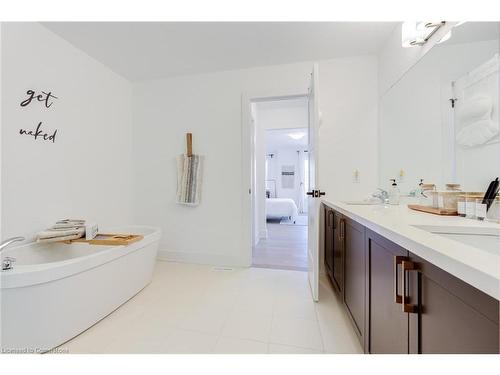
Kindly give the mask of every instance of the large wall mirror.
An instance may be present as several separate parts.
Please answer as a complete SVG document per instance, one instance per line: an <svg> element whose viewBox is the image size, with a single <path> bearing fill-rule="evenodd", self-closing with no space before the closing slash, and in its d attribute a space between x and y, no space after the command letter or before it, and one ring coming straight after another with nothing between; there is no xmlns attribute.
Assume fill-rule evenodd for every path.
<svg viewBox="0 0 500 375"><path fill-rule="evenodd" d="M467 22L454 27L450 38L434 47L423 57L389 90L381 97L380 108L379 153L379 183L381 187L387 187L391 178L398 179L402 193L406 193L417 187L420 180L436 184L440 190L447 183L459 183L465 191L485 191L490 181L500 175L499 68L499 23Z"/></svg>

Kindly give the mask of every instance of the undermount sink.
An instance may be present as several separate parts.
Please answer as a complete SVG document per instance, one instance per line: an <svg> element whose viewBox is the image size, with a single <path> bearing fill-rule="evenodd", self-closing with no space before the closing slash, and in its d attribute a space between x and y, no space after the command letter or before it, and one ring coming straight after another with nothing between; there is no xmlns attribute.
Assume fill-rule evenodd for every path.
<svg viewBox="0 0 500 375"><path fill-rule="evenodd" d="M413 226L431 233L437 234L443 237L471 246L496 254L500 254L500 227L477 227L455 226L445 226L423 225L415 225Z"/></svg>

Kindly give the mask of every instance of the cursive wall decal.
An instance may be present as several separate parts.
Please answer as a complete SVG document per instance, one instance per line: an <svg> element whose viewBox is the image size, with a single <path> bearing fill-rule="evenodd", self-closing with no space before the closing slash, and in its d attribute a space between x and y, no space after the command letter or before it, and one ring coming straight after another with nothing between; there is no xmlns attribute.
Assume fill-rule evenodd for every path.
<svg viewBox="0 0 500 375"><path fill-rule="evenodd" d="M44 109L48 109L52 106L54 102L53 100L58 98L57 96L53 95L51 91L46 92L42 91L39 93L31 89L26 91L27 98L21 101L20 106L24 108L29 105L34 101L43 103ZM23 135L32 136L35 140L40 139L46 141L50 141L54 144L56 139L57 129L52 132L51 134L43 130L42 129L42 122L40 121L37 126L35 130L20 129L18 134Z"/></svg>
<svg viewBox="0 0 500 375"><path fill-rule="evenodd" d="M41 91L41 94L36 95L35 96L36 92L32 90L29 90L25 93L28 95L27 99L26 99L20 103L20 107L25 107L31 103L33 99L35 99L39 102L44 102L46 108L50 108L51 107L53 103L50 99L58 99L57 97L52 94L52 92L48 92Z"/></svg>
<svg viewBox="0 0 500 375"><path fill-rule="evenodd" d="M39 122L35 131L31 130L20 129L19 134L24 135L33 136L35 140L38 138L48 141L52 141L52 143L56 143L55 142L57 131L57 129L50 135L41 129L42 123L43 122Z"/></svg>

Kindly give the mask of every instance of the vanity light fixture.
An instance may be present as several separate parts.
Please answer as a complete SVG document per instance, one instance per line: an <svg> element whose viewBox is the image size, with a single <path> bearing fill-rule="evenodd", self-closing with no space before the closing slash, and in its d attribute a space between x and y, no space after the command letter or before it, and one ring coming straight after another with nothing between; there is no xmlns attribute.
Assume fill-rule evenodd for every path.
<svg viewBox="0 0 500 375"><path fill-rule="evenodd" d="M296 132L294 133L289 133L288 136L293 139L295 140L299 140L305 137L306 133L304 132Z"/></svg>
<svg viewBox="0 0 500 375"><path fill-rule="evenodd" d="M402 26L402 46L406 48L416 46L421 46L425 44L445 23L445 21L435 21L431 22L421 21L418 22L414 21L405 21Z"/></svg>

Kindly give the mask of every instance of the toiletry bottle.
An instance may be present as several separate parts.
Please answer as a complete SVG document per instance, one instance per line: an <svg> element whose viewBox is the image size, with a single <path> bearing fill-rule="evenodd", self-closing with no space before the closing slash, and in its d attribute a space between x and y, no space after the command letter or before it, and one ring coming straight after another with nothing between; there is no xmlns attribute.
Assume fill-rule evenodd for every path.
<svg viewBox="0 0 500 375"><path fill-rule="evenodd" d="M395 179L391 179L392 183L391 187L389 190L389 204L393 205L397 205L399 204L400 196L400 192Z"/></svg>

